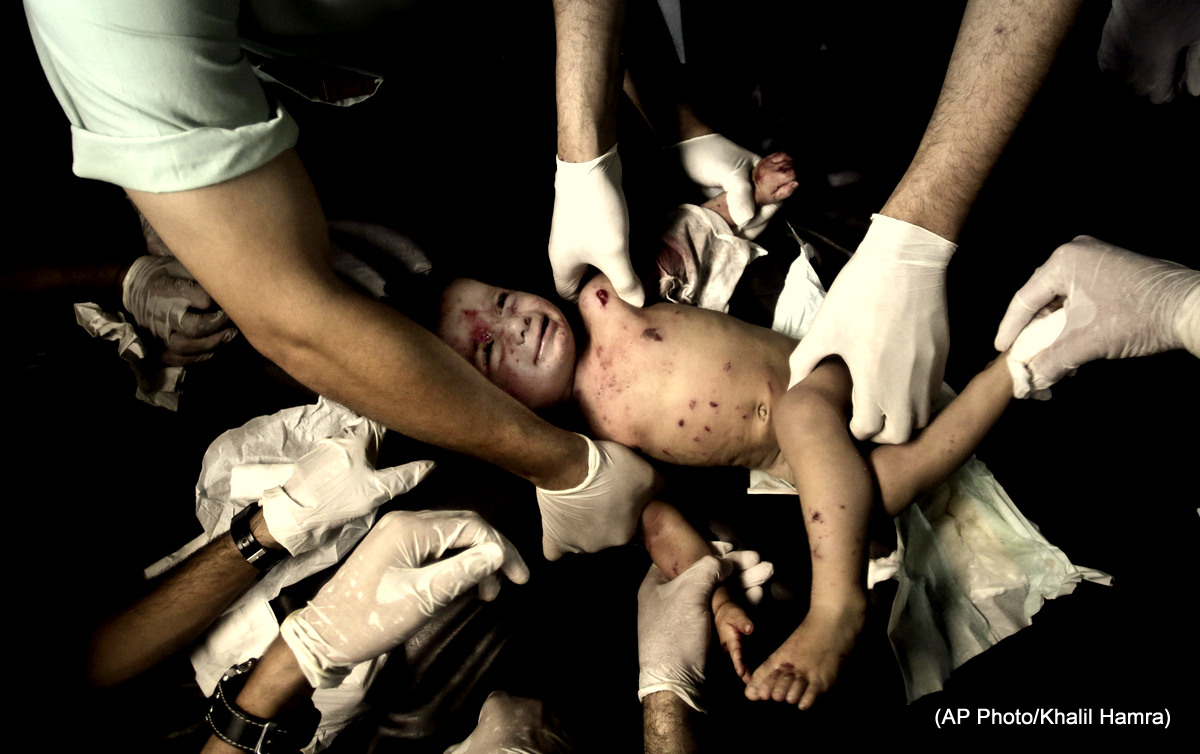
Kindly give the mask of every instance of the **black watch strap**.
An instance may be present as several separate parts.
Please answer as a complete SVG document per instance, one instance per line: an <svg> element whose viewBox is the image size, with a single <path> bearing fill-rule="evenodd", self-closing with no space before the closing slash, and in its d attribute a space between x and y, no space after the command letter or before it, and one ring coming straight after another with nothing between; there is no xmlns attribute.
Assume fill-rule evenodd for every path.
<svg viewBox="0 0 1200 754"><path fill-rule="evenodd" d="M252 659L226 671L213 694L206 718L216 736L226 744L245 751L267 754L293 754L309 743L319 723L320 715L309 699L304 707L273 720L267 720L250 714L238 707L235 701L257 659Z"/></svg>
<svg viewBox="0 0 1200 754"><path fill-rule="evenodd" d="M244 508L235 515L231 521L229 531L240 554L252 565L261 572L265 572L289 554L286 549L274 550L263 546L255 537L251 529L250 520L261 508L258 502L254 502Z"/></svg>

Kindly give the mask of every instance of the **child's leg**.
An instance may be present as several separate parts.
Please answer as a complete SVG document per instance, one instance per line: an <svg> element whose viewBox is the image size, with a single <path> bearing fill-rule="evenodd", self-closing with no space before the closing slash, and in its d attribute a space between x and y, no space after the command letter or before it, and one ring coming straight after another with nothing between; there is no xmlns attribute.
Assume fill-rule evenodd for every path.
<svg viewBox="0 0 1200 754"><path fill-rule="evenodd" d="M908 443L876 447L869 455L868 462L877 480L883 505L890 515L897 515L919 495L934 488L957 470L971 455L1002 414L1012 398L1013 389L1012 380L1003 356L992 361L919 435Z"/></svg>
<svg viewBox="0 0 1200 754"><path fill-rule="evenodd" d="M777 404L774 422L779 445L791 469L801 503L812 559L812 582L809 612L800 626L754 673L745 695L752 700L769 699L796 704L804 710L833 683L843 658L849 653L862 626L866 602L862 579L865 535L873 497L873 484L865 463L848 433L848 414L851 391L850 372L840 360L822 362L805 380L792 387Z"/></svg>
<svg viewBox="0 0 1200 754"><path fill-rule="evenodd" d="M652 500L642 512L642 521L644 540L653 562L672 580L702 557L716 554L708 543L675 508L659 500ZM736 673L745 681L749 677L742 660L741 636L752 634L753 624L740 606L732 600L726 588L720 584L713 592L711 607L721 645L730 656Z"/></svg>

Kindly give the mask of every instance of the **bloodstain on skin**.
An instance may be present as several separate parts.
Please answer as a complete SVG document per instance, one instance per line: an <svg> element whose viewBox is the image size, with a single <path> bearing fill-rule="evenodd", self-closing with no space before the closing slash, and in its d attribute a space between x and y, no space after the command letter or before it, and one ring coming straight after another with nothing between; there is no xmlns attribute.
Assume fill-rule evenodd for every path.
<svg viewBox="0 0 1200 754"><path fill-rule="evenodd" d="M707 432L711 432L711 429L708 425L704 426L704 430Z"/></svg>
<svg viewBox="0 0 1200 754"><path fill-rule="evenodd" d="M844 505L840 505L839 507L844 510L847 507Z"/></svg>
<svg viewBox="0 0 1200 754"><path fill-rule="evenodd" d="M748 419L748 415L744 414L743 414L741 418L744 420Z"/></svg>
<svg viewBox="0 0 1200 754"><path fill-rule="evenodd" d="M711 400L709 403L710 407L716 408L719 405L715 402L711 402Z"/></svg>
<svg viewBox="0 0 1200 754"><path fill-rule="evenodd" d="M819 522L823 520L819 511L812 514L811 520L815 522Z"/></svg>
<svg viewBox="0 0 1200 754"><path fill-rule="evenodd" d="M995 34L999 35L1005 33L1005 27L1002 25L997 25L994 29Z"/></svg>
<svg viewBox="0 0 1200 754"><path fill-rule="evenodd" d="M773 386L773 382L768 380L767 385L767 386L771 395L773 395L775 391Z"/></svg>
<svg viewBox="0 0 1200 754"><path fill-rule="evenodd" d="M732 366L730 362L726 362L723 367L723 371L730 371Z"/></svg>
<svg viewBox="0 0 1200 754"><path fill-rule="evenodd" d="M663 340L662 336L660 336L656 328L648 328L642 332L642 337L648 339L658 342L662 342Z"/></svg>
<svg viewBox="0 0 1200 754"><path fill-rule="evenodd" d="M602 289L596 291L596 295L603 308L607 306L609 295L607 291Z"/></svg>
<svg viewBox="0 0 1200 754"><path fill-rule="evenodd" d="M700 442L700 438L701 437L697 436L693 438L693 442Z"/></svg>
<svg viewBox="0 0 1200 754"><path fill-rule="evenodd" d="M672 453L668 450L664 448L660 451L666 456L672 456Z"/></svg>
<svg viewBox="0 0 1200 754"><path fill-rule="evenodd" d="M696 404L696 400L693 400L689 401L689 409L694 409Z"/></svg>
<svg viewBox="0 0 1200 754"><path fill-rule="evenodd" d="M681 420L678 420L678 426L682 427L683 426L685 425L685 421L683 419L679 419Z"/></svg>
<svg viewBox="0 0 1200 754"><path fill-rule="evenodd" d="M785 662L781 664L780 668L788 672L791 672L795 670L795 666L789 662Z"/></svg>

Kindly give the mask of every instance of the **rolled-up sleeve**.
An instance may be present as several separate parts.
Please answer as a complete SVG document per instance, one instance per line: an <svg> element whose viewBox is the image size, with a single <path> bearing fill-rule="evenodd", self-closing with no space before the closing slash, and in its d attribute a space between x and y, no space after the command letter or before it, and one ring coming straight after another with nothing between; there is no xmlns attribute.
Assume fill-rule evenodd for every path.
<svg viewBox="0 0 1200 754"><path fill-rule="evenodd" d="M285 110L267 97L242 51L238 39L238 0L106 0L94 3L75 0L24 0L32 38L50 83L71 124L75 174L141 191L154 192L182 191L218 183L256 169L295 144L299 129Z"/></svg>

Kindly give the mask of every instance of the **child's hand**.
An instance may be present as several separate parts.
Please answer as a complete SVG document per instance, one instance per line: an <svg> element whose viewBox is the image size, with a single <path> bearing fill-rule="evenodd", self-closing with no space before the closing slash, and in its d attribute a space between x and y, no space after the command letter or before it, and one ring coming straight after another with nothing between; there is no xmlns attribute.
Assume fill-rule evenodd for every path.
<svg viewBox="0 0 1200 754"><path fill-rule="evenodd" d="M791 156L783 152L776 152L763 159L756 167L753 175L755 186L755 200L758 205L766 205L780 202L789 197L798 186Z"/></svg>
<svg viewBox="0 0 1200 754"><path fill-rule="evenodd" d="M748 683L751 675L743 662L741 642L742 636L751 634L754 628L753 624L741 606L731 600L727 600L715 610L714 621L718 637L722 647L730 656L735 672L744 683Z"/></svg>

